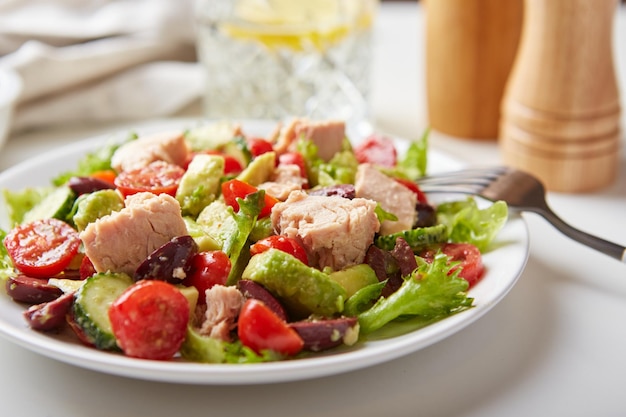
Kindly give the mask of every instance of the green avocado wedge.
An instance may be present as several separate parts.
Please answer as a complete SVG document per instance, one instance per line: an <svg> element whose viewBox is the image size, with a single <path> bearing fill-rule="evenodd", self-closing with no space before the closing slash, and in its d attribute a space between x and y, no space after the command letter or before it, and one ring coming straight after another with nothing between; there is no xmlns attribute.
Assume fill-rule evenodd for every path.
<svg viewBox="0 0 626 417"><path fill-rule="evenodd" d="M347 293L344 287L323 272L306 265L291 255L276 249L269 250L253 256L243 273L241 278L252 280L262 285L282 301L291 314L297 317L305 317L313 314L325 317L329 317L342 312Z"/></svg>

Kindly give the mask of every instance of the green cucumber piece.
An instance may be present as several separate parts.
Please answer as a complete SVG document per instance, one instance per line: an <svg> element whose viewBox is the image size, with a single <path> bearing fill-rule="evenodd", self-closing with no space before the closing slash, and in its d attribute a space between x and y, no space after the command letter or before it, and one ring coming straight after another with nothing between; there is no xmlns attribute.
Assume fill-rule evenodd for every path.
<svg viewBox="0 0 626 417"><path fill-rule="evenodd" d="M399 232L387 235L379 236L375 239L375 245L381 249L389 251L394 249L397 238L403 238L407 242L414 252L433 244L442 243L446 241L448 237L447 225L439 224L428 227L423 227Z"/></svg>
<svg viewBox="0 0 626 417"><path fill-rule="evenodd" d="M379 281L376 274L372 268L372 267L366 264L358 264L339 271L330 272L329 277L343 286L346 290L346 297L348 298L364 287L369 285L378 283Z"/></svg>
<svg viewBox="0 0 626 417"><path fill-rule="evenodd" d="M54 218L65 221L67 216L72 209L75 200L77 196L68 186L60 186L49 194L25 214L21 222L26 223L47 218Z"/></svg>
<svg viewBox="0 0 626 417"><path fill-rule="evenodd" d="M236 136L230 141L225 143L222 148L221 151L225 154L233 157L244 167L248 166L252 159L252 155L248 147L245 137L241 136Z"/></svg>
<svg viewBox="0 0 626 417"><path fill-rule="evenodd" d="M98 273L88 278L77 292L72 311L75 324L81 329L88 340L93 343L96 348L104 350L119 350L108 315L109 306L134 282L129 275L122 273Z"/></svg>

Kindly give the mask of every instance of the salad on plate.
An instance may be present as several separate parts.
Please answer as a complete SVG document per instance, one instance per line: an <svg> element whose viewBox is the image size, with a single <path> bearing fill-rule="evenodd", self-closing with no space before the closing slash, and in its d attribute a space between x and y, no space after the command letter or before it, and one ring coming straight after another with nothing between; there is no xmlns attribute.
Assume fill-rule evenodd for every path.
<svg viewBox="0 0 626 417"><path fill-rule="evenodd" d="M467 292L485 273L481 257L509 217L506 204L500 201L484 206L471 197L434 202L419 189L418 181L427 171L427 133L400 156L394 140L375 133L354 144L347 139L343 121L292 119L264 137L250 135L237 123L214 122L182 130L170 130L142 135L130 134L125 141L111 143L85 156L75 168L52 179L50 186L2 191L11 222L8 230L0 230L0 276L5 282L7 296L24 305L24 321L35 331L53 334L69 329L84 345L140 359L180 360L204 363L249 363L311 357L378 336L392 323L409 323L412 330L472 308L476 302Z"/></svg>

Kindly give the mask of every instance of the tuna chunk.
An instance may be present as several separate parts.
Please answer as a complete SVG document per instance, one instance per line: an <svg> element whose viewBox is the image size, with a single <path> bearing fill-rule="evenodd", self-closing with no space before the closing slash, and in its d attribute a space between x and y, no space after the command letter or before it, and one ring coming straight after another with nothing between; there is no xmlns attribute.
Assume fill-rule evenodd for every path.
<svg viewBox="0 0 626 417"><path fill-rule="evenodd" d="M285 202L276 204L273 208L271 216L273 228L277 233L294 238L300 242L307 252L311 264L320 268L330 267L334 270L340 270L350 266L362 263L366 250L373 242L374 234L379 231L380 224L375 213L376 202L367 199L357 198L351 200L336 196L308 196L304 191L293 191Z"/></svg>
<svg viewBox="0 0 626 417"><path fill-rule="evenodd" d="M337 152L341 151L344 138L345 138L345 123L341 121L323 121L315 122L304 119L295 119L275 136L276 143L274 147L277 153L281 153L292 150L295 150L293 145L298 138L303 137L312 141L318 147L318 156L325 161L329 161Z"/></svg>
<svg viewBox="0 0 626 417"><path fill-rule="evenodd" d="M134 141L124 144L116 151L112 157L111 164L114 169L119 172L142 168L155 161L163 161L180 166L184 166L188 161L190 151L186 143L182 132L173 131L171 132L162 132L141 137Z"/></svg>
<svg viewBox="0 0 626 417"><path fill-rule="evenodd" d="M243 294L235 287L231 286L215 285L206 291L206 310L199 331L200 334L226 341L231 341L230 333L236 326L236 320L245 300Z"/></svg>
<svg viewBox="0 0 626 417"><path fill-rule="evenodd" d="M80 237L84 245L85 252L98 272L110 271L115 272L123 272L132 276L139 265L155 250L175 237L188 234L186 226L182 217L179 204L175 198L165 194L157 195L145 192L127 196L124 209L103 217L90 224L81 232Z"/></svg>
<svg viewBox="0 0 626 417"><path fill-rule="evenodd" d="M303 178L301 175L299 166L294 164L288 164L277 166L270 181L260 184L258 187L265 190L270 195L281 201L285 201L292 191L303 189L303 185L307 183L307 179Z"/></svg>
<svg viewBox="0 0 626 417"><path fill-rule="evenodd" d="M357 197L365 198L374 200L380 203L381 207L386 211L395 215L398 219L397 221L389 220L383 221L380 232L383 235L390 234L404 230L411 229L416 221L417 215L416 209L417 199L416 194L406 187L378 170L373 164L361 164L358 168L355 180L355 189Z"/></svg>

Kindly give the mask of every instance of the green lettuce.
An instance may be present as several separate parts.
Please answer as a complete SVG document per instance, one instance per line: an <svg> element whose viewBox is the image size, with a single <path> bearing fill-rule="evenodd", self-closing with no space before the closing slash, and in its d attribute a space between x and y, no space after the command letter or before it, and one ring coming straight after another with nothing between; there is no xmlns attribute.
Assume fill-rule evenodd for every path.
<svg viewBox="0 0 626 417"><path fill-rule="evenodd" d="M237 232L230 234L224 242L222 249L229 257L233 266L227 280L227 285L232 285L237 281L246 265L249 257L249 251L243 251L255 226L259 214L264 204L264 199L265 193L263 189L245 196L245 199L237 198L237 202L239 205L239 211L233 214L237 228Z"/></svg>
<svg viewBox="0 0 626 417"><path fill-rule="evenodd" d="M56 188L49 186L51 187L36 187L26 188L19 191L15 191L7 189L3 189L3 195L6 205L11 225L15 225L21 223L25 214L39 203Z"/></svg>
<svg viewBox="0 0 626 417"><path fill-rule="evenodd" d="M417 316L428 319L440 319L470 308L473 303L473 298L467 296L468 282L458 276L460 269L450 270L456 263L448 262L448 257L439 251L434 257L432 263L420 261L416 270L405 278L399 289L387 297L380 298L371 308L357 315L362 334L370 333L381 328L391 321L401 318Z"/></svg>
<svg viewBox="0 0 626 417"><path fill-rule="evenodd" d="M412 141L403 157L397 161L397 165L393 170L392 176L397 176L415 181L427 174L428 162L428 139L430 131L428 128L423 134L419 140Z"/></svg>
<svg viewBox="0 0 626 417"><path fill-rule="evenodd" d="M319 186L323 187L340 184L353 184L358 166L358 162L348 139L344 139L342 150L336 153L331 160L327 162L318 157L318 147L311 140L300 139L297 144L297 149L303 156L306 162L307 173L311 187Z"/></svg>
<svg viewBox="0 0 626 417"><path fill-rule="evenodd" d="M271 351L264 351L258 354L251 349L243 345L239 340L232 342L227 342L219 339L201 335L192 326L188 326L186 338L181 347L180 352L182 357L193 362L208 363L226 363L237 364L267 362L276 361L283 358L278 353Z"/></svg>
<svg viewBox="0 0 626 417"><path fill-rule="evenodd" d="M6 236L6 232L0 228L0 282L2 282L15 273L11 259L6 248L4 244L4 239Z"/></svg>
<svg viewBox="0 0 626 417"><path fill-rule="evenodd" d="M503 201L498 201L483 209L479 208L474 197L469 197L465 200L440 203L436 210L438 222L446 225L448 229L448 237L451 242L466 242L474 244L481 252L485 251L498 233L506 223L508 216L508 205Z"/></svg>
<svg viewBox="0 0 626 417"><path fill-rule="evenodd" d="M72 176L87 176L95 172L111 170L111 159L116 150L125 143L137 139L138 135L132 132L123 143L111 143L100 147L93 152L87 153L78 163L76 169L64 172L52 179L52 183L57 186L64 185Z"/></svg>

